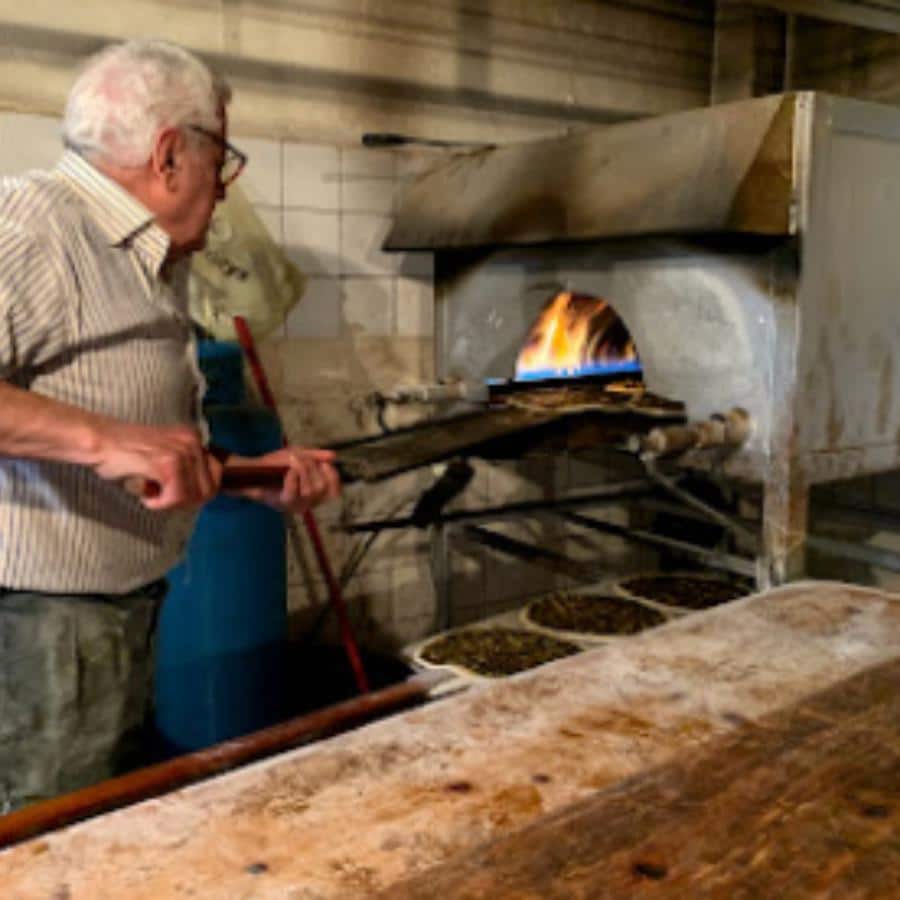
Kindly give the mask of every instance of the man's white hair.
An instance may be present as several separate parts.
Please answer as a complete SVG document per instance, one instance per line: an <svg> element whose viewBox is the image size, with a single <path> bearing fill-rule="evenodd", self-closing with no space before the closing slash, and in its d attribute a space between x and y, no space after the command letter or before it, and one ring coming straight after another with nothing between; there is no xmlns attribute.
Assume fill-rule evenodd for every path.
<svg viewBox="0 0 900 900"><path fill-rule="evenodd" d="M162 128L191 124L217 130L221 123L221 111L231 98L230 86L193 54L178 45L160 40L133 40L106 47L88 59L72 87L66 105L63 126L64 143L88 157L119 166L140 166L149 159L157 133Z"/></svg>

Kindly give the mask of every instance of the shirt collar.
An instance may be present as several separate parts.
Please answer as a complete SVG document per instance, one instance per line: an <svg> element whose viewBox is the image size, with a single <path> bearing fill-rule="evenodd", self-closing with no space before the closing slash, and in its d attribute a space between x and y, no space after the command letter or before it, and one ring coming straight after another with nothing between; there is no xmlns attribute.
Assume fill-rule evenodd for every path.
<svg viewBox="0 0 900 900"><path fill-rule="evenodd" d="M170 240L166 232L155 223L153 214L136 198L116 182L101 172L75 151L66 149L57 166L57 170L86 202L98 227L106 236L112 246L134 246L151 266L155 274L159 274L169 250Z"/></svg>

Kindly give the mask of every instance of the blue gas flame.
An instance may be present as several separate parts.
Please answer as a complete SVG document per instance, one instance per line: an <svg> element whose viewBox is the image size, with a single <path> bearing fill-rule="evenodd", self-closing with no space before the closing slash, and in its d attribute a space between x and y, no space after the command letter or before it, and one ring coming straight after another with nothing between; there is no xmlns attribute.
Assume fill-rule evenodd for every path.
<svg viewBox="0 0 900 900"><path fill-rule="evenodd" d="M514 381L527 381L544 380L558 378L571 378L623 374L632 374L639 375L643 372L639 359L631 360L604 362L591 362L582 366L562 369L545 369L522 372L515 376Z"/></svg>

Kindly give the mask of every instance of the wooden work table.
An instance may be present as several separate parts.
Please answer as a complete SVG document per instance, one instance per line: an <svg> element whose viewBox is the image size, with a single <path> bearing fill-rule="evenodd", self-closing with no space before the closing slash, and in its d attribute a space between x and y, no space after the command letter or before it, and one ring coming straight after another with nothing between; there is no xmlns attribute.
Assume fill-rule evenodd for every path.
<svg viewBox="0 0 900 900"><path fill-rule="evenodd" d="M3 897L17 898L304 898L389 898L722 897L900 897L900 596L829 583L807 583L752 597L483 688L473 690L26 843L0 853Z"/></svg>

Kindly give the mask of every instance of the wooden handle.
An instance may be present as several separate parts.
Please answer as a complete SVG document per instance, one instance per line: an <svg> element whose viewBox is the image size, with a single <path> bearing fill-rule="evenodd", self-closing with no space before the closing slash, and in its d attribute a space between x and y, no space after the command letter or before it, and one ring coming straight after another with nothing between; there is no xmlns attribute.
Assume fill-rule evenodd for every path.
<svg viewBox="0 0 900 900"><path fill-rule="evenodd" d="M266 487L278 488L282 485L289 467L279 464L263 464L251 465L228 466L222 473L221 490L237 490L245 488ZM150 499L159 495L162 487L157 482L136 476L127 478L123 482L124 489L139 499Z"/></svg>
<svg viewBox="0 0 900 900"><path fill-rule="evenodd" d="M260 487L280 487L290 467L284 465L268 464L261 464L228 466L223 472L221 487L225 489L234 489Z"/></svg>

